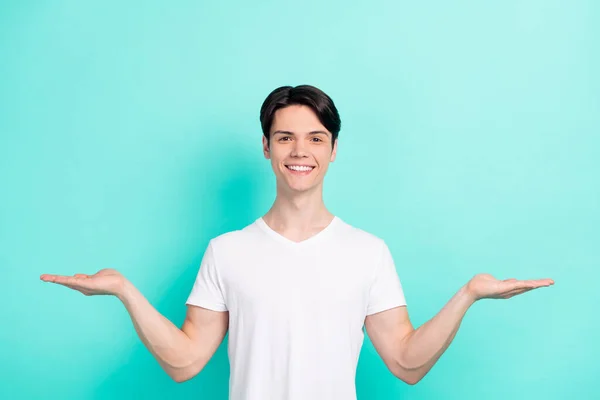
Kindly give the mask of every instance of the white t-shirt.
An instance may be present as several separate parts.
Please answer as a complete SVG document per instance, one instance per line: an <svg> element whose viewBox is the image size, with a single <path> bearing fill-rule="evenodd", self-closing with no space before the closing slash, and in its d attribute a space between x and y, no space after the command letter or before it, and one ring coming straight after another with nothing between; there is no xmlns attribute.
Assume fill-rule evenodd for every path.
<svg viewBox="0 0 600 400"><path fill-rule="evenodd" d="M225 233L211 240L204 254L198 274L186 304L198 306L217 311L229 311L228 353L230 364L229 393L232 400L356 400L355 377L359 354L363 343L365 316L406 304L402 287L389 250L384 240L350 225L336 216L326 228L308 239L297 243L272 230L261 217L243 229Z"/></svg>

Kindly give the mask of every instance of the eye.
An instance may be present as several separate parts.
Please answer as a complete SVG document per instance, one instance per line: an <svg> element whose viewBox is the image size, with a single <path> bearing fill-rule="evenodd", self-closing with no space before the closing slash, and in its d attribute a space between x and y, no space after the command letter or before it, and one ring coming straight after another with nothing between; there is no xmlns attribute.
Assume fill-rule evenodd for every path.
<svg viewBox="0 0 600 400"><path fill-rule="evenodd" d="M290 137L289 136L285 136L283 137L278 141L284 141L286 139L290 139Z"/></svg>
<svg viewBox="0 0 600 400"><path fill-rule="evenodd" d="M315 137L312 139L315 139L320 142L324 141L323 140L319 138Z"/></svg>

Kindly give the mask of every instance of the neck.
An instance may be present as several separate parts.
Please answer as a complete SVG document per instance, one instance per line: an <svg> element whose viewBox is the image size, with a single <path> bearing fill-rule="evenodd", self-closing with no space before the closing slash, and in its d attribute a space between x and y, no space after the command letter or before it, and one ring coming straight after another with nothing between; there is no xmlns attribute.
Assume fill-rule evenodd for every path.
<svg viewBox="0 0 600 400"><path fill-rule="evenodd" d="M269 210L263 217L266 223L277 229L286 230L291 230L299 232L305 231L309 231L315 228L326 226L333 219L333 214L329 212L324 203L322 193L322 184L311 190L300 192L295 192L283 189L278 186L276 198L272 206Z"/></svg>

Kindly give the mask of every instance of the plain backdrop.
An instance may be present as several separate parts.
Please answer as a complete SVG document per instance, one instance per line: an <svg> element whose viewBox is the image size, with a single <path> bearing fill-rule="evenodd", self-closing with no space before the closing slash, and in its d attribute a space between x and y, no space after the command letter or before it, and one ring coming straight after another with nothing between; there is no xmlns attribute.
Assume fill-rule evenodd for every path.
<svg viewBox="0 0 600 400"><path fill-rule="evenodd" d="M325 201L330 210L351 224L384 238L391 248L415 327L429 320L474 273L487 272L499 278L553 278L556 284L507 300L483 300L470 308L452 345L426 377L413 387L390 374L366 337L356 379L359 400L424 399L598 399L600 239L600 7L595 1L409 2L385 1L11 1L0 3L0 321L0 397L4 399L227 399L229 372L226 339L206 368L193 380L180 384L171 381L140 341L123 306L113 297L92 297L38 280L41 274L93 273L104 267L116 268L132 281L161 313L180 327L185 315L185 303L209 239L219 234L244 227L266 212L274 199L275 184L270 162L262 157L259 107L270 91L281 85L313 84L332 96L342 118L338 155L325 180Z"/></svg>

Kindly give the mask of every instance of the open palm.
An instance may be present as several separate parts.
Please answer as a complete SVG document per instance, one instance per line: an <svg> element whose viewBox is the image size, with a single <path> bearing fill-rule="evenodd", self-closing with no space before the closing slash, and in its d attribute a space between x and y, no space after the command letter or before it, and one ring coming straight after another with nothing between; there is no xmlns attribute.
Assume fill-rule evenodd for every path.
<svg viewBox="0 0 600 400"><path fill-rule="evenodd" d="M87 296L96 295L118 295L122 289L124 280L123 275L114 269L103 269L92 275L82 274L76 274L72 276L64 276L60 275L44 274L39 277L42 281L60 284L80 292Z"/></svg>
<svg viewBox="0 0 600 400"><path fill-rule="evenodd" d="M514 278L503 280L499 280L488 274L478 274L468 282L467 287L468 291L477 299L488 298L501 298L506 299L526 292L538 288L553 285L554 281L548 278L544 279L528 280L518 280Z"/></svg>

